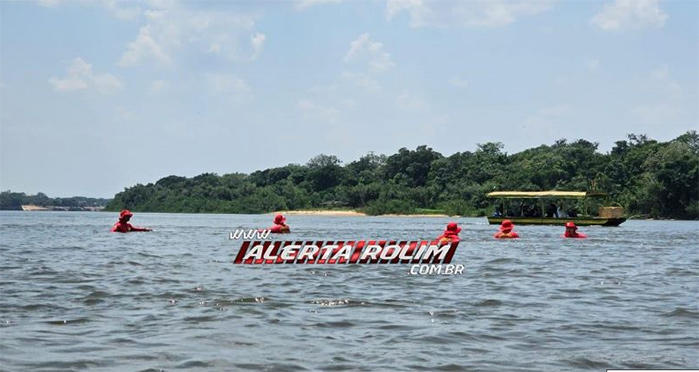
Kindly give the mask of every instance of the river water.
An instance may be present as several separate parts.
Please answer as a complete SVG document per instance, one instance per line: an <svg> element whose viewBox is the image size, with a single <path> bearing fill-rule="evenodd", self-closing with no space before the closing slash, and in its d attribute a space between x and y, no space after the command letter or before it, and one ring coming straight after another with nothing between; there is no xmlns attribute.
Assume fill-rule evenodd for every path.
<svg viewBox="0 0 699 372"><path fill-rule="evenodd" d="M563 227L519 226L520 240L498 241L491 238L496 229L483 218L454 218L463 226L462 239L452 262L465 265L463 276L407 276L410 265L232 265L241 243L229 239L229 232L238 228L269 227L271 215L204 215L136 213L132 224L155 228L151 233L109 234L117 213L80 212L0 212L0 371L113 371L332 370L539 371L544 370L603 371L609 368L699 368L699 222L629 221L617 228L581 227L588 240L561 239ZM439 235L450 218L289 216L290 240L391 239L431 239Z"/></svg>

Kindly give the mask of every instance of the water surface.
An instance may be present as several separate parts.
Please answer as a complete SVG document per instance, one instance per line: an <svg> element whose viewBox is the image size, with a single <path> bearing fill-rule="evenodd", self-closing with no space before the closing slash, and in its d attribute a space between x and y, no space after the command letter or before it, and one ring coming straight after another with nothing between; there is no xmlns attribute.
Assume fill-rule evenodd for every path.
<svg viewBox="0 0 699 372"><path fill-rule="evenodd" d="M241 242L228 240L228 233L237 228L267 227L272 220L270 215L201 215L136 213L132 223L156 229L152 233L109 234L117 213L73 212L0 212L0 371L102 371L335 370L602 371L609 368L699 368L699 279L698 222L629 221L617 228L580 227L591 238L583 240L561 239L563 227L517 226L522 239L511 241L492 240L496 227L488 225L485 219L455 218L464 228L453 262L466 265L462 276L407 276L409 265L232 265ZM432 239L441 233L449 218L288 216L293 233L284 237L293 240L320 239Z"/></svg>

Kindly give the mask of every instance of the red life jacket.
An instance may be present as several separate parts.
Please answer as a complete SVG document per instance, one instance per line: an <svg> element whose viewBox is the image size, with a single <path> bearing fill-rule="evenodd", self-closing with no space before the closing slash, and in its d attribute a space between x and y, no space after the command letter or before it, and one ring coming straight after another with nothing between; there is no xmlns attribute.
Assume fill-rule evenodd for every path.
<svg viewBox="0 0 699 372"><path fill-rule="evenodd" d="M568 234L567 232L561 237L568 238L586 238L588 237L584 234L579 233L575 232L573 236L573 234Z"/></svg>
<svg viewBox="0 0 699 372"><path fill-rule="evenodd" d="M506 239L519 238L519 236L516 232L512 231L508 233L506 233L501 231L499 232L498 232L493 236L497 239Z"/></svg>
<svg viewBox="0 0 699 372"><path fill-rule="evenodd" d="M134 226L127 222L120 221L116 223L115 223L111 230L109 231L113 232L128 233L128 232L149 231L149 229L147 228L134 227Z"/></svg>
<svg viewBox="0 0 699 372"><path fill-rule="evenodd" d="M454 243L460 241L460 239L457 232L449 230L445 230L443 234L437 238L440 244Z"/></svg>
<svg viewBox="0 0 699 372"><path fill-rule="evenodd" d="M126 233L131 231L133 227L132 225L126 222L122 222L120 221L116 223L115 223L111 230L111 232L115 232Z"/></svg>
<svg viewBox="0 0 699 372"><path fill-rule="evenodd" d="M276 224L270 228L271 233L290 233L290 229L288 225L284 224Z"/></svg>

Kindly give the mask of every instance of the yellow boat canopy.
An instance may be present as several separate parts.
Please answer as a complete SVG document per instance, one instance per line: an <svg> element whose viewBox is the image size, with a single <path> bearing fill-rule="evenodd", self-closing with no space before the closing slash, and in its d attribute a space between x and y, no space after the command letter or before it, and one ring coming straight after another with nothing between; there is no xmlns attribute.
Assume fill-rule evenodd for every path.
<svg viewBox="0 0 699 372"><path fill-rule="evenodd" d="M573 191L497 191L486 194L487 198L576 198L595 197L606 196L606 193L595 192Z"/></svg>

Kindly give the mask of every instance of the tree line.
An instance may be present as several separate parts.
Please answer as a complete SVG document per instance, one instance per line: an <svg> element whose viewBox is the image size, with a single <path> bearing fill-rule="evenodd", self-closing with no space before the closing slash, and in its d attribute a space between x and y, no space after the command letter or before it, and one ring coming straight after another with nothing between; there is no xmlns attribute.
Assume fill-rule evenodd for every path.
<svg viewBox="0 0 699 372"><path fill-rule="evenodd" d="M104 207L112 200L104 198L92 198L79 196L62 198L51 198L41 191L35 195L28 195L22 192L13 192L8 190L0 193L0 210L22 210L22 205L34 205L44 207L59 207L69 209L77 209L89 207Z"/></svg>
<svg viewBox="0 0 699 372"><path fill-rule="evenodd" d="M551 145L544 145L513 154L504 153L502 143L479 144L475 152L467 151L445 156L426 146L419 146L414 151L404 148L389 156L371 153L345 165L334 155L318 155L304 165L294 164L258 171L251 174L234 173L222 175L207 173L190 178L169 175L153 183L132 186L117 194L105 209L115 211L126 208L136 211L198 213L264 213L279 210L324 209L356 209L371 215L395 213L424 213L435 212L466 216L482 216L489 212L489 203L484 194L496 190L538 191L543 190L594 190L608 192L610 202L622 205L630 216L658 218L699 219L699 136L696 131L690 131L668 142L660 142L643 135L630 134L625 140L617 141L611 152L604 154L597 151L599 144L580 139L572 142L562 139Z"/></svg>

